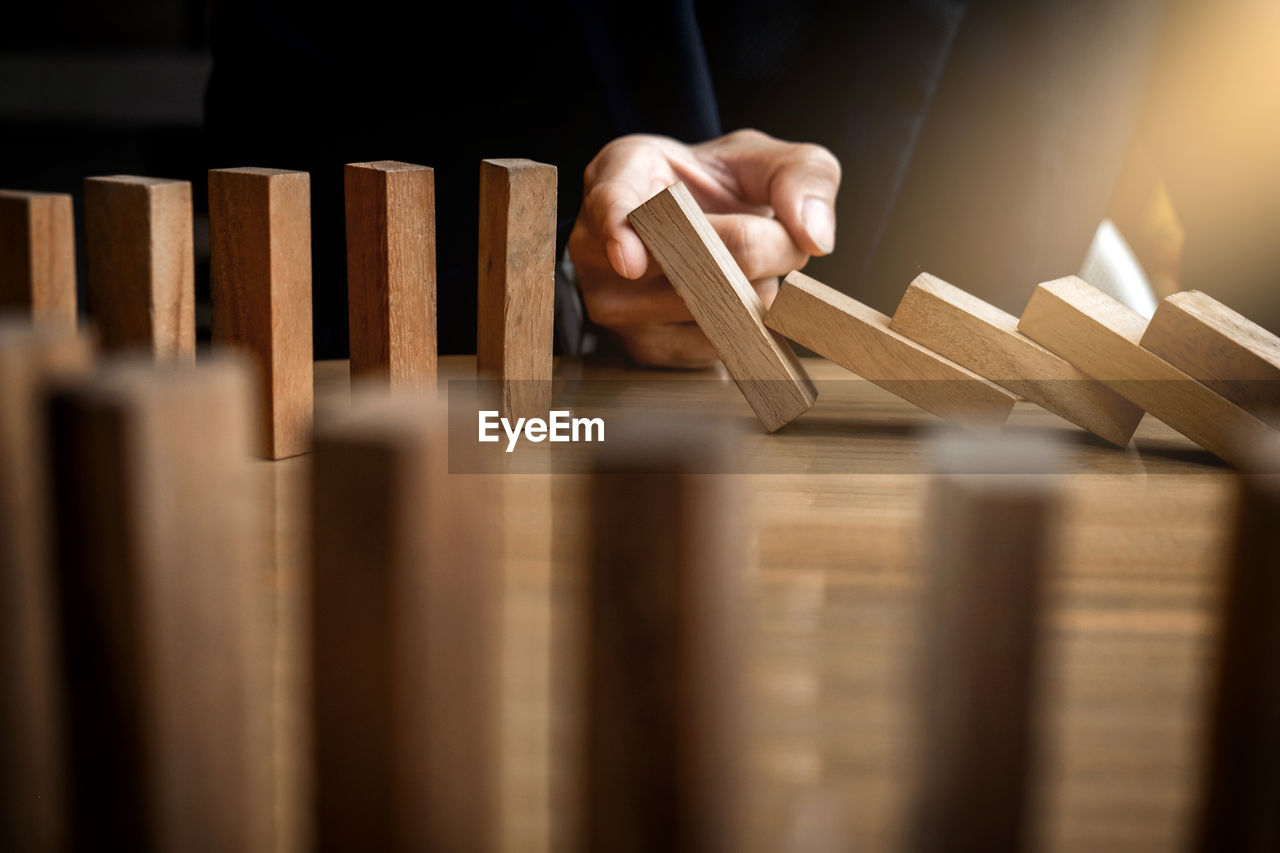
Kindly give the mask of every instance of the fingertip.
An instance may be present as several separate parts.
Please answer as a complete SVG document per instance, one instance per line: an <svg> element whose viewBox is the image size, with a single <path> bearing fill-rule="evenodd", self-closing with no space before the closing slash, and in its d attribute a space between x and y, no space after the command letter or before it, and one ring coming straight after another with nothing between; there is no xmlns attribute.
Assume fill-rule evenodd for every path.
<svg viewBox="0 0 1280 853"><path fill-rule="evenodd" d="M819 255L828 255L834 250L835 236L835 221L834 212L829 202L824 199L810 196L803 203L801 213L801 224Z"/></svg>
<svg viewBox="0 0 1280 853"><path fill-rule="evenodd" d="M608 240L606 249L611 265L618 274L624 278L631 280L637 280L645 274L648 264L648 254L642 242L634 235L621 235Z"/></svg>

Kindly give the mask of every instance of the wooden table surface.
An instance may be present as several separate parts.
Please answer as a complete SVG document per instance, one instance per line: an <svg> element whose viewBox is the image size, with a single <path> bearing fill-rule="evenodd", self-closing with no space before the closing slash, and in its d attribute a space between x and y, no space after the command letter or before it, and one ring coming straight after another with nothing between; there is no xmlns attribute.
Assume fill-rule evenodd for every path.
<svg viewBox="0 0 1280 853"><path fill-rule="evenodd" d="M932 417L825 361L805 361L821 392L814 409L777 434L764 434L734 385L717 372L668 373L565 360L557 363L557 400L593 415L632 406L693 413L721 412L743 424L745 459L740 488L749 493L755 539L748 661L750 823L755 850L901 849L915 766L928 759L914 752L913 679L922 637L920 607L926 574L919 560ZM1175 850L1184 845L1194 804L1209 667L1233 492L1231 470L1149 417L1127 450L1109 447L1028 403L1018 403L1008 429L1057 433L1069 446L1056 571L1048 584L1033 847L1052 851ZM501 477L504 575L502 839L505 850L567 849L575 822L577 616L586 480L573 456L564 473ZM280 849L296 849L306 838L305 719L297 699L307 673L301 632L305 601L305 502L309 456L258 465L266 506L262 536L270 545L264 593L274 598L278 799ZM316 364L317 417L347 404L349 383L346 362ZM475 358L443 358L440 383L473 377Z"/></svg>

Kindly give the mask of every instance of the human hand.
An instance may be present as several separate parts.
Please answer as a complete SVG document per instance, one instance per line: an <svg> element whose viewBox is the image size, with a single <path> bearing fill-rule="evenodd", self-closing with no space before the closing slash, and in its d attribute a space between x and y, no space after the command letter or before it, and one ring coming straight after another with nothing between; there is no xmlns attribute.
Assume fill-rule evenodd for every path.
<svg viewBox="0 0 1280 853"><path fill-rule="evenodd" d="M842 174L836 157L819 145L786 142L754 130L740 130L698 145L687 145L667 137L648 135L623 136L603 147L584 172L584 200L568 244L588 316L597 324L614 332L631 358L638 363L657 366L704 367L716 362L716 356L682 301L627 220L628 213L671 183L684 182L767 307L778 291L778 277L805 266L810 256L830 254L835 240L834 202Z"/></svg>

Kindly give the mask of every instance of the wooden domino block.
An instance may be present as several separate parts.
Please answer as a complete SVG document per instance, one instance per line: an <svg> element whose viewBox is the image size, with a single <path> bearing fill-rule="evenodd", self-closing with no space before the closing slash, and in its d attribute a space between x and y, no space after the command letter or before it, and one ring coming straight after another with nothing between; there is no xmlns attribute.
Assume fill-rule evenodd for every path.
<svg viewBox="0 0 1280 853"><path fill-rule="evenodd" d="M920 758L922 774L912 826L914 851L1022 850L1029 807L1039 626L1043 593L1051 568L1059 499L1052 477L1059 464L1057 446L1039 439L1003 437L998 443L951 437L940 443L927 511L925 636L926 640Z"/></svg>
<svg viewBox="0 0 1280 853"><path fill-rule="evenodd" d="M739 808L738 761L744 751L740 715L741 609L747 530L730 472L735 456L723 433L706 425L642 420L617 429L594 464L590 482L590 538L585 600L584 651L585 734L581 816L583 849L621 851L736 851L744 848L737 830L744 817Z"/></svg>
<svg viewBox="0 0 1280 853"><path fill-rule="evenodd" d="M312 667L318 848L332 849L489 851L497 845L499 790L497 767L497 625L500 579L489 548L496 519L478 477L449 474L448 423L442 402L394 396L356 401L347 418L317 430L312 486Z"/></svg>
<svg viewBox="0 0 1280 853"><path fill-rule="evenodd" d="M504 417L546 417L551 405L551 394L557 215L557 167L521 159L489 159L481 162L478 283L477 368L481 375L501 381L501 410Z"/></svg>
<svg viewBox="0 0 1280 853"><path fill-rule="evenodd" d="M1280 659L1280 531L1280 441L1274 435L1247 448L1250 458L1247 472L1238 480L1239 502L1226 574L1212 699L1209 705L1208 748L1195 848L1205 852L1225 850L1258 853L1280 849L1280 712L1280 680L1276 676L1276 661Z"/></svg>
<svg viewBox="0 0 1280 853"><path fill-rule="evenodd" d="M85 182L84 208L87 270L87 292L90 311L107 350L147 346L158 359L195 360L195 296L191 183L184 181L131 176L88 177Z"/></svg>
<svg viewBox="0 0 1280 853"><path fill-rule="evenodd" d="M664 189L628 215L631 223L659 264L763 425L772 433L808 410L817 398L817 390L786 341L771 333L764 323L764 305L682 181Z"/></svg>
<svg viewBox="0 0 1280 853"><path fill-rule="evenodd" d="M64 812L62 708L58 676L56 599L48 563L47 495L42 462L46 451L40 404L43 384L56 377L87 370L91 360L91 342L71 325L60 322L36 323L16 317L0 318L0 686L0 848L6 850L59 850L65 847L66 816Z"/></svg>
<svg viewBox="0 0 1280 853"><path fill-rule="evenodd" d="M1273 426L1280 428L1280 338L1202 292L1189 291L1170 295L1161 302L1141 338L1141 345L1175 367L1207 385L1220 395Z"/></svg>
<svg viewBox="0 0 1280 853"><path fill-rule="evenodd" d="M973 372L933 352L892 329L890 318L842 293L797 271L788 274L764 321L768 327L929 412L967 428L983 430L1000 428L1010 413L1017 397Z"/></svg>
<svg viewBox="0 0 1280 853"><path fill-rule="evenodd" d="M243 348L251 353L258 367L261 399L260 453L269 459L279 459L308 451L313 410L313 362L311 281L310 186L308 173L262 168L211 169L209 174L212 328L214 345Z"/></svg>
<svg viewBox="0 0 1280 853"><path fill-rule="evenodd" d="M162 365L145 358L117 363L88 378L56 389L48 403L57 576L61 615L71 773L71 849L267 851L271 845L270 643L260 591L260 566L252 550L250 455L253 422L249 366L220 359L205 367Z"/></svg>
<svg viewBox="0 0 1280 853"><path fill-rule="evenodd" d="M1019 322L1017 329L1211 452L1236 465L1240 459L1234 436L1256 433L1265 427L1258 419L1139 345L1147 322L1139 314L1076 277L1072 276L1038 285Z"/></svg>
<svg viewBox="0 0 1280 853"><path fill-rule="evenodd" d="M1114 444L1127 446L1144 413L1140 408L1017 331L1017 318L928 273L922 273L912 282L892 318L891 329L970 370Z"/></svg>
<svg viewBox="0 0 1280 853"><path fill-rule="evenodd" d="M435 387L437 354L436 311L436 265L434 175L432 168L393 161L348 164L345 168L345 186L351 376L379 376L393 387L409 386Z"/></svg>
<svg viewBox="0 0 1280 853"><path fill-rule="evenodd" d="M0 309L21 309L37 317L75 322L77 302L76 293L75 245L72 199L68 194L44 193L0 190Z"/></svg>

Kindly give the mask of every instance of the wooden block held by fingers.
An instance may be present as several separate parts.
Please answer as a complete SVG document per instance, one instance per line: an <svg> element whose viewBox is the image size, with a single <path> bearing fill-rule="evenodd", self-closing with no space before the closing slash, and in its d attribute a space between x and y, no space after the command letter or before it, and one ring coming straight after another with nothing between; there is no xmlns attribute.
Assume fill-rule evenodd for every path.
<svg viewBox="0 0 1280 853"><path fill-rule="evenodd" d="M764 321L768 327L929 412L967 428L985 430L1000 428L1010 413L1017 397L973 372L933 352L892 329L890 318L838 291L795 270L786 277Z"/></svg>
<svg viewBox="0 0 1280 853"><path fill-rule="evenodd" d="M77 305L76 290L75 246L72 196L63 194L0 190L0 309L21 309L36 317L75 322Z"/></svg>
<svg viewBox="0 0 1280 853"><path fill-rule="evenodd" d="M776 431L809 409L815 401L818 392L787 342L764 326L764 305L682 181L664 189L629 214L629 220L659 264L767 431Z"/></svg>
<svg viewBox="0 0 1280 853"><path fill-rule="evenodd" d="M584 683L585 711L581 813L583 849L627 851L675 850L732 851L743 849L738 760L744 751L740 694L746 530L731 473L736 458L734 442L714 425L655 420L636 421L616 430L594 464L590 488L590 537L584 614Z"/></svg>
<svg viewBox="0 0 1280 853"><path fill-rule="evenodd" d="M1207 852L1225 850L1259 853L1280 849L1280 809L1276 809L1280 788L1280 680L1276 676L1276 662L1280 657L1280 530L1280 441L1274 434L1246 447L1249 458L1245 472L1238 480L1239 504L1227 568L1212 698L1210 705L1205 772L1195 849Z"/></svg>
<svg viewBox="0 0 1280 853"><path fill-rule="evenodd" d="M51 475L71 767L71 849L186 850L204 849L266 851L272 843L270 640L253 537L250 455L253 428L251 368L239 360L217 360L200 368L139 358L118 362L85 379L57 388L48 400Z"/></svg>
<svg viewBox="0 0 1280 853"><path fill-rule="evenodd" d="M922 273L912 282L892 318L891 329L942 356L1116 445L1127 446L1144 413L1140 408L1017 331L1017 318L928 273Z"/></svg>
<svg viewBox="0 0 1280 853"><path fill-rule="evenodd" d="M1141 345L1175 367L1205 384L1220 395L1275 427L1280 428L1280 338L1202 292L1188 291L1173 294L1162 300L1141 337Z"/></svg>
<svg viewBox="0 0 1280 853"><path fill-rule="evenodd" d="M345 188L351 376L380 376L393 387L435 387L437 353L436 316L436 267L434 173L431 168L391 160L345 165Z"/></svg>
<svg viewBox="0 0 1280 853"><path fill-rule="evenodd" d="M489 545L498 520L484 494L484 478L450 474L446 408L432 399L394 396L354 401L350 415L317 431L311 496L313 573L312 578L313 694L318 848L322 850L493 850L497 841L499 792L497 765L497 626L500 581Z"/></svg>
<svg viewBox="0 0 1280 853"><path fill-rule="evenodd" d="M65 737L61 727L62 709L57 648L58 620L48 554L49 535L44 460L46 439L41 410L43 386L52 379L89 370L92 354L91 342L71 324L53 321L35 322L17 315L0 318L0 685L0 850L64 850L67 820L63 790Z"/></svg>
<svg viewBox="0 0 1280 853"><path fill-rule="evenodd" d="M310 203L310 182L308 173L273 169L238 168L210 170L209 177L212 327L213 341L218 346L241 348L251 353L259 369L262 420L259 452L267 458L279 459L308 451L313 412L313 392Z"/></svg>
<svg viewBox="0 0 1280 853"><path fill-rule="evenodd" d="M926 569L929 585L926 600L921 762L922 774L912 826L915 851L1024 849L1033 753L1037 663L1043 594L1051 569L1060 502L1053 478L1060 462L1057 445L1037 438L1007 437L993 443L952 436L940 441L926 516Z"/></svg>
<svg viewBox="0 0 1280 853"><path fill-rule="evenodd" d="M1018 324L1019 330L1212 453L1236 465L1240 459L1234 436L1251 434L1265 428L1261 421L1139 345L1147 322L1139 314L1073 275L1038 285Z"/></svg>
<svg viewBox="0 0 1280 853"><path fill-rule="evenodd" d="M503 417L546 417L551 405L557 210L557 167L522 159L488 159L481 162L478 282L477 369L481 375L501 382L501 409Z"/></svg>
<svg viewBox="0 0 1280 853"><path fill-rule="evenodd" d="M89 178L85 182L84 210L87 268L87 291L90 312L100 333L104 350L148 346L158 359L176 359L192 362L195 358L195 296L191 183L185 181L121 175Z"/></svg>

